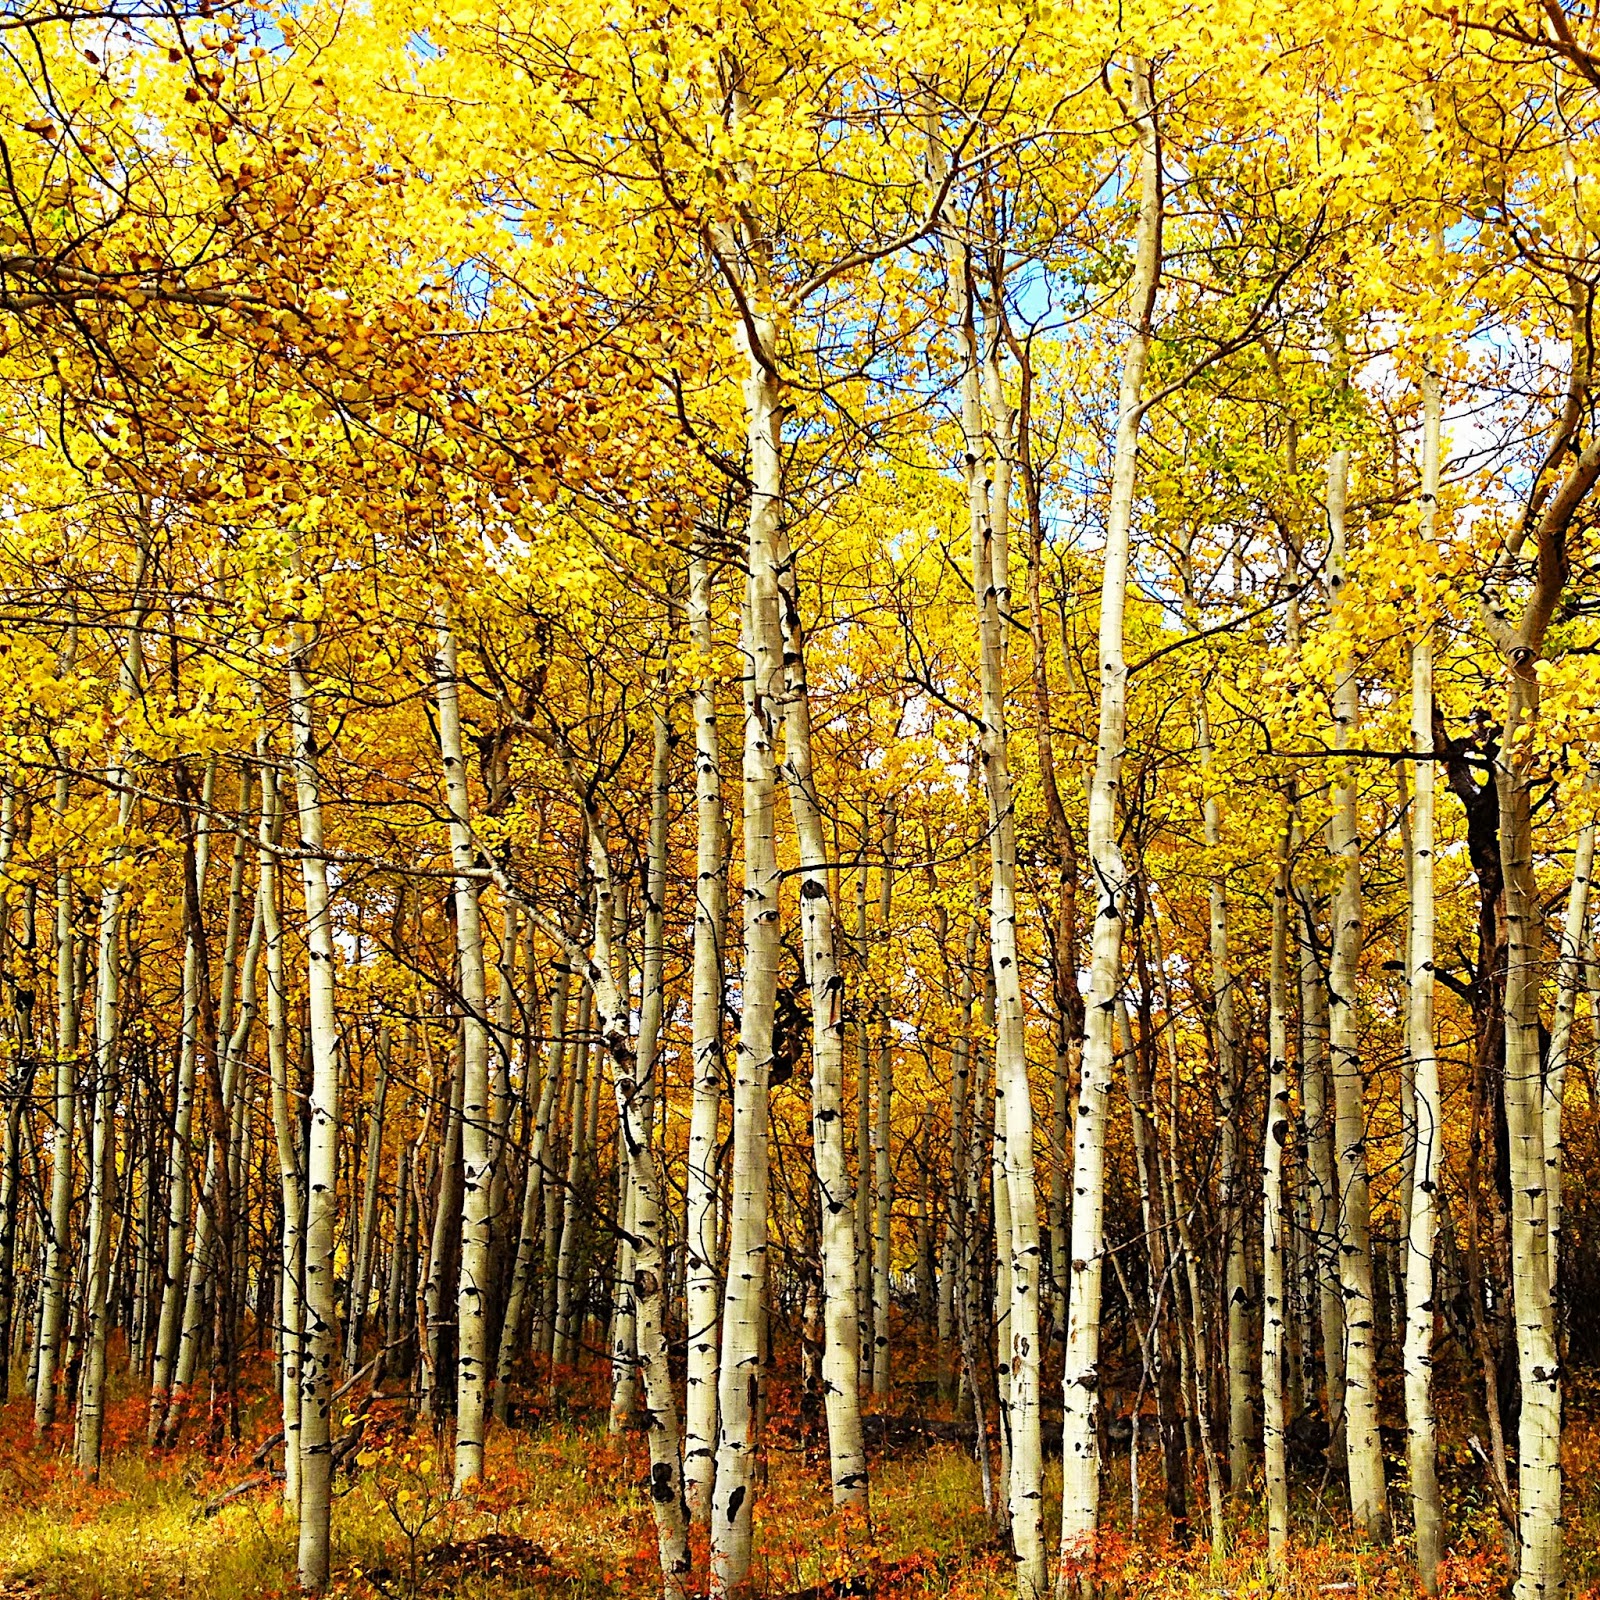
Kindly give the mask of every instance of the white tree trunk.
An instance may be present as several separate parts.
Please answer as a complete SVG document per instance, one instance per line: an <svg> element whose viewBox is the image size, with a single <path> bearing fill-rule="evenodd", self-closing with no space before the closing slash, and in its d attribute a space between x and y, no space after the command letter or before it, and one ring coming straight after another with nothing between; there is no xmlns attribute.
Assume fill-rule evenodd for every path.
<svg viewBox="0 0 1600 1600"><path fill-rule="evenodd" d="M1161 182L1151 69L1137 60L1131 70L1134 121L1137 132L1139 216L1131 306L1135 324L1126 348L1121 378L1099 618L1099 720L1095 763L1090 787L1088 843L1097 900L1091 940L1091 971L1078 1117L1075 1129L1070 1291L1064 1378L1062 1560L1059 1592L1066 1597L1080 1563L1091 1554L1098 1521L1099 1465L1097 1438L1098 1372L1103 1248L1106 1105L1114 1064L1113 1020L1120 979L1120 949L1128 880L1118 841L1117 815L1125 740L1127 681L1123 632L1144 375L1161 254Z"/></svg>
<svg viewBox="0 0 1600 1600"><path fill-rule="evenodd" d="M1549 1238L1548 1254L1552 1297L1557 1298L1562 1227L1562 1133L1565 1081L1570 1054L1572 1027L1582 975L1581 952L1595 858L1595 822L1590 812L1579 827L1574 850L1573 876L1560 935L1554 1016L1546 1060L1542 1113ZM1592 766L1584 784L1586 805L1592 805L1597 783L1597 771Z"/></svg>
<svg viewBox="0 0 1600 1600"><path fill-rule="evenodd" d="M1287 838L1274 885L1269 981L1269 1059L1262 1176L1263 1226L1263 1287L1262 1364L1264 1460L1268 1509L1269 1559L1280 1570L1286 1558L1289 1524L1284 1387L1287 1276L1284 1231L1283 1164L1293 1125L1288 1074L1288 1003L1286 973L1286 948L1288 933L1288 863L1290 842Z"/></svg>
<svg viewBox="0 0 1600 1600"><path fill-rule="evenodd" d="M334 1263L334 1240L339 1118L339 1073L333 944L316 741L310 693L305 675L305 641L296 639L289 661L290 715L301 846L308 960L307 982L309 1037L313 1074L306 1173L303 1315L300 1385L300 1508L298 1557L301 1588L319 1593L328 1584L332 1475L331 1440L334 1365L337 1354Z"/></svg>
<svg viewBox="0 0 1600 1600"><path fill-rule="evenodd" d="M441 604L437 614L436 693L454 887L456 940L463 1013L461 1142L463 1173L461 1205L462 1236L457 1304L457 1418L454 1477L457 1492L481 1477L488 1393L487 1299L489 1282L492 1158L487 987L478 879L474 875L477 853L471 826L469 789L462 743L455 639L449 615Z"/></svg>
<svg viewBox="0 0 1600 1600"><path fill-rule="evenodd" d="M729 1245L719 1373L719 1436L711 1533L713 1592L740 1598L749 1592L755 1474L756 1402L763 1361L761 1331L767 1272L768 1196L768 1094L780 943L780 874L774 841L778 721L784 696L778 548L782 503L781 387L774 364L776 327L758 313L739 322L736 336L747 363L744 385L751 479L746 558L747 584L743 631L746 662L743 757L744 931L743 999L734 1078ZM732 261L734 241L728 240L722 254Z"/></svg>
<svg viewBox="0 0 1600 1600"><path fill-rule="evenodd" d="M1329 849L1342 868L1334 900L1333 956L1329 982L1329 1049L1334 1093L1339 1192L1338 1256L1345 1331L1345 1434L1352 1516L1359 1534L1380 1541L1387 1537L1387 1501L1378 1424L1375 1326L1363 1075L1359 1051L1358 978L1362 939L1362 881L1356 780L1352 772L1334 785L1332 816L1328 826ZM1330 534L1328 582L1330 608L1336 619L1342 615L1345 557L1345 520L1349 451L1341 447L1332 452L1328 463L1327 506ZM1340 751L1350 748L1359 721L1359 689L1353 663L1345 658L1337 668L1333 689L1334 747Z"/></svg>
<svg viewBox="0 0 1600 1600"><path fill-rule="evenodd" d="M297 1517L300 1495L300 1366L304 1248L304 1175L298 1137L298 1115L291 1106L288 1070L288 991L279 903L278 847L283 813L276 769L265 732L256 741L262 782L258 890L266 965L266 1026L272 1114L282 1203L280 1274L280 1323L281 1401L285 1447L285 1502Z"/></svg>
<svg viewBox="0 0 1600 1600"><path fill-rule="evenodd" d="M873 1164L873 1235L871 1243L872 1348L871 1385L874 1396L886 1397L890 1391L891 1234L894 1187L891 1144L893 1080L889 1008L887 994L887 968L898 818L891 805L885 809L879 887L879 923L885 962L884 983L875 999L875 1101L871 1141Z"/></svg>
<svg viewBox="0 0 1600 1600"><path fill-rule="evenodd" d="M812 1017L812 1121L814 1157L820 1209L823 1282L823 1392L828 1428L833 1504L869 1508L869 1479L860 1418L858 1327L855 1294L855 1220L844 1135L845 1024L843 1014L843 980L837 964L829 848L812 766L811 722L803 621L799 611L799 587L791 552L781 526L778 532L782 578L782 615L786 677L784 776L801 858L800 914ZM880 1201L888 1218L880 1167ZM881 1253L887 1278L887 1240ZM887 1342L885 1338L884 1377L887 1383ZM880 1098L887 1088L880 1075Z"/></svg>
<svg viewBox="0 0 1600 1600"><path fill-rule="evenodd" d="M1434 1032L1434 836L1433 643L1431 626L1412 643L1411 732L1416 761L1410 825L1407 1047L1412 1084L1411 1185L1407 1222L1405 1303L1406 1315L1403 1358L1408 1459L1419 1583L1427 1596L1437 1593L1437 1570L1442 1550L1442 1524L1432 1386L1438 1181L1441 1168L1444 1124ZM1424 424L1421 476L1421 537L1430 543L1435 536L1440 467L1441 395L1432 351L1423 378Z"/></svg>
<svg viewBox="0 0 1600 1600"><path fill-rule="evenodd" d="M78 1468L92 1479L98 1477L104 1420L111 1221L108 1194L115 1180L116 1093L114 1075L120 1035L121 915L123 888L121 865L126 856L125 839L134 814L134 791L127 781L127 751L124 747L107 774L109 787L117 793L116 840L107 857L107 880L101 892L98 926L94 1106L90 1172L86 1349L76 1424L75 1457ZM143 583L147 561L141 548L133 585L135 602L118 683L121 698L131 703L140 692L142 664ZM10 1349L0 1349L0 1361L9 1366Z"/></svg>
<svg viewBox="0 0 1600 1600"><path fill-rule="evenodd" d="M684 1470L690 1518L699 1526L710 1520L717 1426L717 1375L722 1284L718 1268L717 1187L717 1139L723 1068L722 1004L723 992L722 937L727 911L728 866L721 789L721 760L716 711L710 572L703 552L696 551L691 564L688 609L691 645L698 661L694 692L696 799L696 882L691 1009L693 1089L686 1178L686 1412ZM855 1311L852 1279L851 1316Z"/></svg>

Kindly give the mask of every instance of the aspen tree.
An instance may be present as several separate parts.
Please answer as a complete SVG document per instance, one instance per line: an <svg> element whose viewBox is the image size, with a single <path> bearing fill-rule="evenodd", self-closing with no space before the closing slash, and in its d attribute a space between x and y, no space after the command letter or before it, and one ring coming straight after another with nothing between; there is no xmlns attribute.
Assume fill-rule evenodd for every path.
<svg viewBox="0 0 1600 1600"><path fill-rule="evenodd" d="M742 1007L734 1073L730 1221L718 1388L719 1431L711 1531L713 1593L741 1598L749 1592L755 1482L755 1402L762 1370L762 1315L767 1279L768 1187L768 1100L780 943L780 874L774 841L778 727L784 694L779 543L783 510L782 385L776 363L778 326L769 310L746 310L734 320L734 344L744 366L743 391L751 488L745 535L747 576L741 633L744 667L743 810L744 858ZM738 225L720 223L710 230L717 263L732 284L748 278L738 263L753 263L755 282L745 282L760 305L771 305L771 286L763 276L771 247L753 211L745 209ZM739 138L751 104L740 68L727 83L730 131ZM739 164L743 181L755 176L747 163Z"/></svg>
<svg viewBox="0 0 1600 1600"><path fill-rule="evenodd" d="M538 1216L540 1197L546 1180L557 1097L563 1084L568 1043L566 1035L570 971L557 967L550 1002L550 1033L529 1152L509 1295L498 1348L493 1411L496 1420L504 1422L508 1414L512 1371L521 1342L528 1299L538 1292L533 1282L534 1264L539 1245Z"/></svg>
<svg viewBox="0 0 1600 1600"><path fill-rule="evenodd" d="M1411 645L1411 738L1416 759L1410 825L1407 1045L1413 1089L1412 1154L1406 1258L1404 1366L1407 1449L1419 1581L1426 1595L1437 1593L1442 1527L1432 1386L1434 1323L1437 1309L1436 1200L1442 1163L1444 1124L1434 1030L1435 896L1434 845L1433 628L1428 622ZM1440 472L1441 390L1434 348L1428 349L1422 381L1423 421L1419 532L1426 543L1435 540Z"/></svg>
<svg viewBox="0 0 1600 1600"><path fill-rule="evenodd" d="M1573 877L1560 931L1554 1018L1546 1061L1542 1115L1548 1215L1549 1261L1552 1297L1558 1297L1561 1240L1563 1235L1562 1164L1565 1079L1570 1057L1572 1028L1581 978L1580 948L1587 919L1595 856L1595 821L1591 813L1580 824L1574 847ZM1591 804L1598 786L1593 766L1583 784L1585 804Z"/></svg>
<svg viewBox="0 0 1600 1600"><path fill-rule="evenodd" d="M686 1389L684 1471L690 1518L697 1526L709 1521L715 1460L718 1338L721 1290L717 1254L717 1135L724 1065L722 1025L723 974L721 940L727 916L728 866L721 789L721 759L717 719L711 571L704 551L697 548L691 558L688 601L689 636L697 663L694 685L696 851L691 1014L693 1091L685 1183L685 1247ZM853 1277L850 1314L854 1321ZM856 1372L848 1377L854 1393Z"/></svg>
<svg viewBox="0 0 1600 1600"><path fill-rule="evenodd" d="M333 944L316 735L306 667L307 639L298 628L289 659L292 760L300 832L308 962L307 977L309 1043L313 1070L305 1175L304 1287L299 1410L300 1431L299 1578L302 1589L319 1593L328 1583L332 1476L333 1367L337 1354L333 1255L340 1095Z"/></svg>
<svg viewBox="0 0 1600 1600"><path fill-rule="evenodd" d="M1099 1474L1097 1427L1101 1288L1103 1253L1106 1105L1115 1054L1113 1022L1120 977L1120 948L1128 879L1118 840L1117 813L1125 740L1127 681L1123 634L1144 374L1161 263L1162 187L1152 68L1136 59L1130 65L1132 119L1137 135L1138 226L1130 303L1134 326L1125 348L1121 376L1101 591L1099 630L1099 710L1096 755L1089 797L1089 855L1098 898L1091 940L1091 968L1082 1074L1075 1131L1070 1290L1064 1379L1062 1561L1057 1593L1069 1596L1078 1564L1090 1553L1098 1522Z"/></svg>
<svg viewBox="0 0 1600 1600"><path fill-rule="evenodd" d="M1244 1162L1240 1146L1243 1123L1242 1070L1234 1001L1234 981L1230 967L1228 911L1225 880L1215 868L1208 875L1208 910L1211 1001L1221 1102L1221 1184L1225 1246L1224 1298L1226 1306L1229 1486L1235 1500L1242 1500L1248 1492L1251 1456L1250 1362L1244 1231ZM1203 835L1208 854L1214 861L1221 850L1221 805L1210 778L1214 753L1206 701L1206 685L1201 682L1197 712L1197 747L1204 784Z"/></svg>
<svg viewBox="0 0 1600 1600"><path fill-rule="evenodd" d="M1530 538L1534 545L1534 578L1520 615L1514 622L1496 596L1482 607L1487 632L1505 662L1506 708L1500 756L1495 771L1507 938L1505 1013L1505 1101L1512 1197L1511 1234L1512 1287L1522 1405L1518 1426L1518 1510L1520 1545L1516 1600L1557 1600L1562 1584L1560 1361L1555 1333L1544 1129L1545 1082L1540 1043L1541 922L1533 870L1531 731L1540 711L1539 660L1570 569L1568 530L1600 477L1600 441L1577 442L1592 382L1587 330L1593 300L1592 288L1574 276L1568 283L1571 364L1566 401L1522 521L1505 540L1490 579L1493 584ZM1565 460L1565 473L1552 485L1548 474Z"/></svg>
<svg viewBox="0 0 1600 1600"><path fill-rule="evenodd" d="M644 881L644 906L639 1022L636 1055L641 1135L647 1146L655 1139L655 1101L666 1068L658 1053L664 1009L664 939L671 760L676 743L670 719L672 654L677 626L677 601L669 598L665 647L656 680L652 719L652 751L649 826ZM632 1247L636 1193L630 1184L627 1193L628 1228L618 1243L619 1328L615 1346L611 1430L619 1432L637 1406L638 1308L634 1301ZM618 1152L619 1167L624 1175L629 1155L624 1147Z"/></svg>
<svg viewBox="0 0 1600 1600"><path fill-rule="evenodd" d="M1272 924L1269 975L1268 1074L1262 1172L1263 1231L1262 1366L1265 1471L1268 1509L1269 1558L1277 1570L1284 1566L1289 1534L1289 1516L1284 1389L1287 1314L1284 1221L1283 1164L1292 1129L1288 1067L1288 1003L1286 967L1291 829L1286 828L1283 848L1272 889Z"/></svg>
<svg viewBox="0 0 1600 1600"><path fill-rule="evenodd" d="M291 1110L288 1071L288 994L284 945L279 906L278 847L284 810L279 791L279 778L265 728L255 743L262 787L258 848L258 896L262 912L266 973L266 1019L271 1111L278 1168L282 1223L279 1264L279 1328L286 1504L297 1517L300 1501L300 1378L304 1263L305 1167L297 1136L298 1117Z"/></svg>
<svg viewBox="0 0 1600 1600"><path fill-rule="evenodd" d="M200 953L195 944L193 930L186 920L183 977L183 1011L179 1068L169 1161L170 1180L165 1269L157 1332L148 1424L148 1442L154 1447L167 1423L178 1351L187 1280L185 1264L189 1234L190 1164L200 1009L198 990ZM195 830L195 876L200 889L205 885L210 843L209 812L214 792L215 764L209 762L201 794L202 806Z"/></svg>
<svg viewBox="0 0 1600 1600"><path fill-rule="evenodd" d="M995 1075L998 1106L1004 1106L1003 1127L996 1126L996 1149L1004 1151L1003 1165L996 1166L997 1249L999 1245L1002 1192L1005 1216L1003 1262L1010 1280L1006 1306L1010 1337L1002 1347L1009 1426L1010 1471L1008 1489L1012 1543L1018 1563L1018 1592L1023 1600L1037 1600L1047 1587L1042 1511L1042 1462L1039 1408L1039 1242L1033 1166L1033 1132L1016 930L1016 846L1001 644L1001 595L1009 589L1004 575L1010 478L1000 450L992 483L983 479L984 444L979 384L980 348L972 292L969 287L962 327L967 369L963 384L963 415L971 524L973 590L978 613L983 711L981 754L988 803L991 879L989 941L995 988Z"/></svg>
<svg viewBox="0 0 1600 1600"><path fill-rule="evenodd" d="M1328 982L1331 1077L1334 1089L1339 1198L1338 1260L1345 1329L1344 1422L1352 1517L1360 1534L1382 1542L1387 1536L1388 1510L1379 1432L1373 1286L1363 1073L1359 1050L1357 981L1363 929L1361 847L1358 824L1358 789L1353 772L1334 783L1327 845L1341 869L1333 906L1333 957ZM1332 451L1327 465L1327 510L1330 533L1327 578L1330 610L1337 624L1345 620L1346 507L1350 450L1341 446ZM1348 643L1336 669L1333 691L1334 749L1350 750L1359 719L1359 687Z"/></svg>
<svg viewBox="0 0 1600 1600"><path fill-rule="evenodd" d="M54 1422L57 1410L57 1369L66 1315L70 1271L69 1236L73 1181L73 1147L77 1105L78 1014L72 917L72 876L69 859L64 853L57 864L55 910L57 1014L56 1057L51 1144L51 1185L39 1314L39 1331L34 1413L35 1433L42 1435ZM64 769L56 777L53 809L58 820L64 820L70 798L70 777ZM59 674L64 677L74 669L78 631L73 625L62 651Z"/></svg>
<svg viewBox="0 0 1600 1600"><path fill-rule="evenodd" d="M844 1137L844 1056L843 980L837 962L828 847L812 764L812 738L805 638L794 559L781 523L776 533L785 669L785 744L782 771L801 853L800 905L807 980L812 1008L812 1118L823 1258L823 1394L828 1426L831 1483L834 1505L869 1509L869 1478L861 1427L854 1271L857 1247ZM887 1189L880 1166L878 1186L883 1237L876 1254L887 1277ZM886 829L883 902L885 927L894 834ZM880 1066L880 1133L887 1136L887 1075ZM884 1384L887 1389L887 1336L882 1343ZM878 1361L875 1353L872 1377L877 1390ZM889 1057L885 1040L881 1060Z"/></svg>
<svg viewBox="0 0 1600 1600"><path fill-rule="evenodd" d="M871 1243L871 1283L872 1337L871 1384L874 1395L887 1396L890 1384L891 1236L894 1187L891 1145L893 1080L890 1023L886 993L880 991L874 1007L876 1023L874 1117L871 1138L874 1231ZM895 867L898 816L892 805L885 810L882 835L883 861L880 869L878 915L884 952L888 953Z"/></svg>
<svg viewBox="0 0 1600 1600"><path fill-rule="evenodd" d="M462 1000L461 1117L462 1180L461 1197L461 1259L457 1306L457 1423L454 1478L457 1493L482 1475L489 1360L486 1298L489 1289L491 1156L487 988L476 860L462 743L455 635L450 615L442 603L437 612L435 684L452 864L456 938Z"/></svg>
<svg viewBox="0 0 1600 1600"><path fill-rule="evenodd" d="M347 1371L354 1372L359 1366L370 1293L376 1235L386 1107L389 1085L389 1052L387 1026L380 1026L378 1048L378 1075L374 1085L366 1132L366 1161L352 1280L352 1291L346 1330L344 1364Z"/></svg>
<svg viewBox="0 0 1600 1600"><path fill-rule="evenodd" d="M115 847L109 854L107 881L102 889L99 910L95 1008L94 1101L90 1173L86 1350L76 1422L75 1459L79 1470L91 1477L98 1477L102 1447L109 1310L110 1240L109 1189L114 1180L117 1087L115 1076L121 1028L120 994L123 882L119 871L126 854L125 840L133 817L135 792L128 780L128 750L124 747L108 775L108 786L117 796ZM133 581L133 609L117 685L121 697L131 702L142 690L142 628L145 606L142 590L148 560L141 546ZM0 1351L0 1360L9 1366L9 1342Z"/></svg>

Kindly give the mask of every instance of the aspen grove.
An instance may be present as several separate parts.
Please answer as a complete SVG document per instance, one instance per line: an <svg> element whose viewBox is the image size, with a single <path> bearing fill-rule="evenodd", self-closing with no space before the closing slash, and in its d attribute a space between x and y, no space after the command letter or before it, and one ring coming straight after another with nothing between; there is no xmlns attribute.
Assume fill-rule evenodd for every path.
<svg viewBox="0 0 1600 1600"><path fill-rule="evenodd" d="M441 1593L704 1596L1259 1594L1600 1595L1600 909L1590 906L1600 765L1600 7L1557 0L1311 3L543 0L8 0L0 22L0 1582L4 1594ZM633 1553L585 1576L563 1540L611 1517ZM176 1505L187 1519L181 1576L151 1530ZM250 1540L245 1588L220 1588L224 1543Z"/></svg>

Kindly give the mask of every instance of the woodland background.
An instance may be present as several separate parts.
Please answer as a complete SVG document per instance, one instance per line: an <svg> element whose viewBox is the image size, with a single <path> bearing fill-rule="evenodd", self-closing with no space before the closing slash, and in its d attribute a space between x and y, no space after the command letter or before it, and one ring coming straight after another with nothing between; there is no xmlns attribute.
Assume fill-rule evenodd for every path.
<svg viewBox="0 0 1600 1600"><path fill-rule="evenodd" d="M1600 14L1581 6L873 4L615 0L428 6L13 0L0 19L0 1566L10 1594L485 1593L846 1596L884 1593L1593 1594L1600 1546L1600 959L1589 899L1597 789L1595 303L1600 274Z"/></svg>

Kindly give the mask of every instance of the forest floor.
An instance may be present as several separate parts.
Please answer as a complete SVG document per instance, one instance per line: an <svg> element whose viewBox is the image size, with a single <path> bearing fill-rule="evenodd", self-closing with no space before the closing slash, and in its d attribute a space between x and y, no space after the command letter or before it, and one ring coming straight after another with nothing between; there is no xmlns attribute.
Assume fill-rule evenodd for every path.
<svg viewBox="0 0 1600 1600"><path fill-rule="evenodd" d="M448 1454L427 1430L407 1431L402 1408L377 1406L362 1444L363 1467L338 1477L334 1515L334 1593L355 1600L512 1600L648 1600L658 1593L643 1436L608 1437L601 1397L575 1384L572 1402L493 1432L482 1487L459 1501L448 1496ZM105 1464L98 1484L86 1484L72 1467L68 1437L35 1447L27 1407L15 1400L0 1412L0 1598L42 1600L226 1600L294 1594L294 1533L277 1484L266 1480L216 1506L227 1490L262 1474L251 1458L275 1426L264 1399L247 1409L244 1445L216 1454L196 1446L153 1456L143 1447L144 1399L124 1393L107 1419ZM824 1465L806 1445L775 1383L764 1488L757 1511L756 1589L774 1600L845 1600L854 1596L1003 1600L1014 1591L1008 1564L983 1513L979 1472L969 1445L900 1442L874 1454L872 1528L830 1515ZM1294 1477L1296 1545L1286 1582L1269 1582L1260 1494L1230 1510L1229 1553L1214 1563L1203 1539L1204 1485L1190 1497L1197 1538L1187 1551L1172 1545L1162 1502L1159 1451L1141 1450L1141 1516L1133 1527L1126 1446L1107 1465L1101 1594L1111 1597L1199 1596L1247 1600L1271 1594L1376 1600L1415 1594L1404 1554L1355 1546L1337 1511L1337 1485L1303 1464ZM1452 1597L1501 1595L1507 1572L1494 1512L1444 1384L1441 1462L1451 1539L1441 1592ZM1566 1449L1569 1600L1600 1600L1600 1380L1572 1386ZM1047 1471L1046 1504L1059 1492L1059 1463Z"/></svg>

